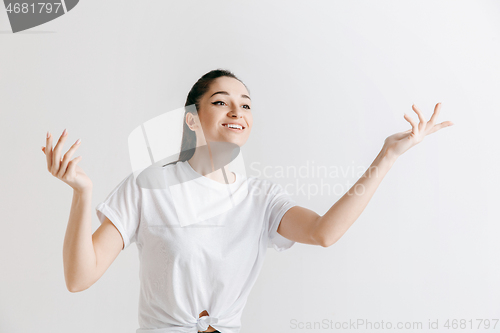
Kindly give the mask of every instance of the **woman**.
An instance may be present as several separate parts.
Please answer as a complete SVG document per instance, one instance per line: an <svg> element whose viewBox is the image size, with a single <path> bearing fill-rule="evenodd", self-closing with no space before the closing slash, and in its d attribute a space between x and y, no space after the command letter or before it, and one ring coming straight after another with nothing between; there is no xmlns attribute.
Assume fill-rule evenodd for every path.
<svg viewBox="0 0 500 333"><path fill-rule="evenodd" d="M47 162L49 172L75 189L64 245L63 254L66 284L71 292L84 291L99 279L122 250L136 241L140 254L141 270L141 289L139 307L139 332L212 332L239 333L241 315L249 293L260 271L267 248L272 246L278 251L286 250L296 242L329 247L343 235L363 211L382 179L399 156L422 140L427 135L453 123L449 121L435 125L440 108L438 103L430 120L426 122L418 108L412 105L420 120L418 124L405 113L405 117L413 129L389 136L370 167L351 189L322 216L306 208L298 206L279 185L252 177L246 177L214 162L229 151L214 149L216 141L240 147L248 140L253 124L250 95L246 86L229 71L215 70L203 75L190 91L185 105L195 105L197 112L185 112L181 151L178 161L163 166L162 171L167 177L195 179L196 190L187 187L182 194L194 199L203 189L215 194L236 193L244 186L247 190L246 196L233 207L204 220L196 221L187 227L179 225L179 217L184 213L174 204L178 197L173 186L158 191L139 187L133 174L125 178L96 209L101 226L91 235L91 204L92 182L77 164L82 156L70 160L80 143L78 139L61 160L61 151L68 134L65 129L53 150L51 134L47 133Z"/></svg>

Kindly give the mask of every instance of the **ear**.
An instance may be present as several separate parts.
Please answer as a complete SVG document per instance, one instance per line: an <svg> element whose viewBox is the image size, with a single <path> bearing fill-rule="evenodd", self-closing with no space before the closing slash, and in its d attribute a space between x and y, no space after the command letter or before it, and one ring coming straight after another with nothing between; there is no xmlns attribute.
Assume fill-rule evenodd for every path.
<svg viewBox="0 0 500 333"><path fill-rule="evenodd" d="M193 113L189 112L186 115L185 121L188 126L191 130L195 131L194 130L197 126L197 122L198 124L196 117Z"/></svg>

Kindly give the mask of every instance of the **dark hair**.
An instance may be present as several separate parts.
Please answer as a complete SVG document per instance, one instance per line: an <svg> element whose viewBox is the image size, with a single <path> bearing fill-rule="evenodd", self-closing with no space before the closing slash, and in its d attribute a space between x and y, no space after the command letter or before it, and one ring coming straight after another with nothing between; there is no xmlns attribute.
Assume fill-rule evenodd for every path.
<svg viewBox="0 0 500 333"><path fill-rule="evenodd" d="M209 90L210 86L215 79L225 76L236 79L242 83L247 89L249 91L245 84L234 75L231 71L222 69L216 69L204 74L192 87L187 97L185 105L185 111L183 119L183 132L179 157L177 161L172 162L165 165L173 164L189 160L194 155L196 147L196 133L189 128L185 120L188 112L193 113L193 106L195 107L197 112L200 110L199 103L203 95Z"/></svg>

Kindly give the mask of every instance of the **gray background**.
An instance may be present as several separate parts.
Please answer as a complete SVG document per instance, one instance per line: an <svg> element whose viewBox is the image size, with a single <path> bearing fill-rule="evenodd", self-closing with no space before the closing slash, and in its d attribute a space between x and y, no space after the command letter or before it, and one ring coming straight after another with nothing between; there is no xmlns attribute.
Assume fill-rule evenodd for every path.
<svg viewBox="0 0 500 333"><path fill-rule="evenodd" d="M328 248L299 244L282 253L269 249L263 270L250 296L242 320L242 332L310 332L293 327L293 321L310 322L326 319L340 322L361 319L377 322L423 322L438 319L441 328L447 319L491 319L500 317L499 265L498 122L500 6L498 1L231 1L82 1L69 14L23 33L11 34L5 10L0 10L0 124L2 241L0 245L0 332L136 332L139 260L135 244L122 253L95 285L82 293L69 293L64 284L62 249L72 198L72 189L47 171L45 157L41 150L48 129L58 138L65 127L70 132L64 151L79 137L83 142L74 156L84 156L79 164L94 182L92 231L100 226L94 209L130 171L127 135L140 124L160 114L183 106L189 89L202 74L219 67L230 69L248 85L253 101L254 129L243 151L250 175L259 176L249 167L252 162L260 163L258 168L307 165L343 168L347 175L322 179L341 188L339 195L292 193L298 204L323 215L360 176L378 154L386 136L411 128L403 116L405 112L418 119L410 106L415 102L429 120L436 103L443 102L438 122L451 120L456 124L431 135L398 159L357 221L336 244ZM283 177L268 171L268 179L283 184L320 184L321 178Z"/></svg>

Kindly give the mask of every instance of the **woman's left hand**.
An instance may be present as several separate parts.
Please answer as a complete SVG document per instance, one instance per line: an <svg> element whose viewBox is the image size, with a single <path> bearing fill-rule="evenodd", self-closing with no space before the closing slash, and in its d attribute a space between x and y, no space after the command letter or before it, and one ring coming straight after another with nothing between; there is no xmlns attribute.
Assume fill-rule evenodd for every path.
<svg viewBox="0 0 500 333"><path fill-rule="evenodd" d="M412 105L413 110L416 112L419 118L420 122L417 124L415 120L405 113L404 116L407 121L412 125L412 129L394 134L386 138L384 142L384 149L391 154L396 157L400 156L409 149L422 141L425 136L433 133L445 127L453 125L452 121L445 121L439 124L435 124L437 118L441 107L441 103L437 103L435 107L434 112L429 121L426 122L421 111L414 105Z"/></svg>

